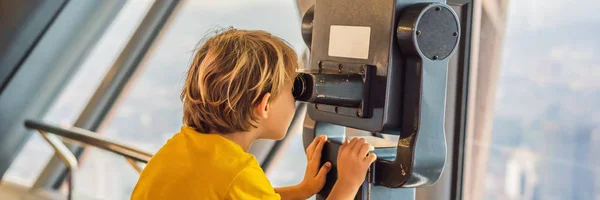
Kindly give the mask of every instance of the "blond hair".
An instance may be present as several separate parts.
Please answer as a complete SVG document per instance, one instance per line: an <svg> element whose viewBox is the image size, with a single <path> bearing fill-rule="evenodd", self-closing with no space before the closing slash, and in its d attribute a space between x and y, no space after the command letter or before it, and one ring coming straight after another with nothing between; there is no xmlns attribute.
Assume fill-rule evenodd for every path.
<svg viewBox="0 0 600 200"><path fill-rule="evenodd" d="M292 92L290 91L281 91L285 84L292 82L297 64L297 57L293 49L279 38L264 31L252 30L239 30L230 28L219 33L205 42L196 53L192 63L188 71L181 95L183 103L183 120L184 124L193 128L202 133L216 132L221 133L229 133L247 131L257 126L257 117L252 110L262 99L266 93L271 93L270 101L277 97L280 92Z"/></svg>

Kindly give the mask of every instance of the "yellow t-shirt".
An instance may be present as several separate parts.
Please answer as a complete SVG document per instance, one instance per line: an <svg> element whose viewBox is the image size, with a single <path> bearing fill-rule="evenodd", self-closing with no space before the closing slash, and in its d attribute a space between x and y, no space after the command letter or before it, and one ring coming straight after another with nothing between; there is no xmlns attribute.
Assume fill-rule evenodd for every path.
<svg viewBox="0 0 600 200"><path fill-rule="evenodd" d="M281 199L275 191L253 155L247 153L237 144L217 134L202 134L187 126L183 126L180 132L173 136L153 157L143 170L131 197L132 200L179 199Z"/></svg>

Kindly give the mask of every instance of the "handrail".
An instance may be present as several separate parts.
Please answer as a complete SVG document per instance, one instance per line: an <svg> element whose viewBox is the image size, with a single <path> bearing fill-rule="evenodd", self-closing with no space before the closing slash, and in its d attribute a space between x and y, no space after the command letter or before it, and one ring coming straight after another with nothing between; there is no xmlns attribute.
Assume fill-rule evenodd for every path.
<svg viewBox="0 0 600 200"><path fill-rule="evenodd" d="M148 152L113 141L102 137L98 134L94 132L87 130L75 127L73 127L66 129L51 125L41 122L33 120L26 120L25 125L27 128L36 129L36 130L54 134L73 141L105 150L121 155L129 159L140 162L147 163L154 154Z"/></svg>
<svg viewBox="0 0 600 200"><path fill-rule="evenodd" d="M73 127L66 129L33 120L25 120L25 127L37 130L41 135L53 148L55 152L68 167L68 177L67 181L69 186L67 199L71 200L73 191L74 171L78 169L78 163L76 158L63 142L65 140L69 140L86 145L92 146L118 154L124 156L130 165L139 173L141 173L142 169L136 162L142 162L147 163L152 156L152 154L139 149L127 146L111 140L100 137L98 134L91 131L75 127ZM61 136L62 140L57 137L55 136Z"/></svg>
<svg viewBox="0 0 600 200"><path fill-rule="evenodd" d="M46 132L42 130L37 130L41 135L53 148L56 153L67 166L69 168L68 173L68 177L67 181L69 189L68 190L68 194L67 199L70 200L72 199L72 190L74 183L73 175L74 171L78 169L78 163L77 159L59 138L54 135L51 135Z"/></svg>

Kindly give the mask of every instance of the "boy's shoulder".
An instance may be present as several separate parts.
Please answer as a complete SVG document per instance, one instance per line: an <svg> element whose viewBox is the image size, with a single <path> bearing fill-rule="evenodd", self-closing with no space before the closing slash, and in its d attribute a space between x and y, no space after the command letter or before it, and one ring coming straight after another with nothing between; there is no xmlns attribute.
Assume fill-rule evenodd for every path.
<svg viewBox="0 0 600 200"><path fill-rule="evenodd" d="M229 187L236 182L255 179L266 178L255 158L251 155L245 152L238 146L233 146L221 136L210 134L195 133L182 129L182 131L176 134L156 153L143 170L136 186L135 192L141 193L150 192L154 190L171 191L175 193L183 188L195 188L193 193L214 195L216 197L223 197L227 192Z"/></svg>
<svg viewBox="0 0 600 200"><path fill-rule="evenodd" d="M173 163L179 163L179 165L172 165L184 168L179 170L187 171L187 169L195 171L198 169L211 169L211 171L230 171L233 173L238 173L248 165L257 164L256 160L251 154L244 152L240 146L217 134L209 134L199 133L192 129L184 126L181 131L173 136L155 155L150 162L156 159L162 162Z"/></svg>

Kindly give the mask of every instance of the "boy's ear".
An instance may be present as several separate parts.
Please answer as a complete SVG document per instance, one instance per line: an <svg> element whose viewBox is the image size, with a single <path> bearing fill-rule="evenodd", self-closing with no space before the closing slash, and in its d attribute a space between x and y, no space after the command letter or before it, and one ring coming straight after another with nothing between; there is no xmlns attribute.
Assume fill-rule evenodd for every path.
<svg viewBox="0 0 600 200"><path fill-rule="evenodd" d="M269 100L271 95L270 93L266 93L260 101L257 107L256 108L257 115L263 118L268 118L268 113L270 110Z"/></svg>

